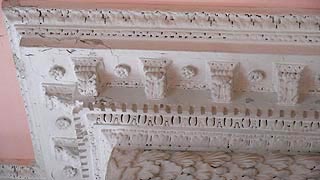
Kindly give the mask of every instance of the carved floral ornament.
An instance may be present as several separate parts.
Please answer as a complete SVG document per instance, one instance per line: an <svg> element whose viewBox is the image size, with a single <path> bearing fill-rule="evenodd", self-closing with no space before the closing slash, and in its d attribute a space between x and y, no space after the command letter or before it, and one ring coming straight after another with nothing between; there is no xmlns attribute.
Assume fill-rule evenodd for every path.
<svg viewBox="0 0 320 180"><path fill-rule="evenodd" d="M159 11L133 11L129 10L97 9L86 10L64 9L48 9L24 7L18 8L6 8L5 12L9 20L18 25L23 25L18 30L21 35L26 36L33 36L39 34L46 37L55 37L55 38L84 36L88 38L93 37L100 39L109 38L125 38L130 39L135 38L144 39L148 38L153 39L172 40L195 39L203 41L223 41L228 42L232 41L239 42L248 41L252 42L296 44L320 44L320 36L314 33L319 33L319 16L315 15L309 15L287 14L281 15L246 13L242 13L198 12L181 12ZM53 26L64 26L63 32ZM80 25L87 25L87 27L79 29ZM159 30L153 28L156 24ZM141 27L135 31L135 27ZM163 30L167 28L171 31ZM91 30L94 26L94 31Z"/></svg>
<svg viewBox="0 0 320 180"><path fill-rule="evenodd" d="M70 127L71 123L71 120L69 118L65 117L59 117L56 121L56 126L60 129L62 130L67 128Z"/></svg>
<svg viewBox="0 0 320 180"><path fill-rule="evenodd" d="M66 178L71 178L76 176L78 172L76 171L79 171L75 168L71 166L65 166L63 169L63 173Z"/></svg>
<svg viewBox="0 0 320 180"><path fill-rule="evenodd" d="M66 72L65 68L61 66L57 65L56 65L52 67L49 72L50 76L54 78L56 80L61 80L64 76Z"/></svg>
<svg viewBox="0 0 320 180"><path fill-rule="evenodd" d="M167 66L172 62L168 60L141 58L141 62L143 63L143 69L145 77L145 93L147 98L149 99L156 100L165 98L167 91L167 79L166 70Z"/></svg>
<svg viewBox="0 0 320 180"><path fill-rule="evenodd" d="M130 68L128 65L122 64L120 64L116 66L114 70L114 74L118 77L121 78L125 78L129 76Z"/></svg>
<svg viewBox="0 0 320 180"><path fill-rule="evenodd" d="M287 121L281 121L276 117L267 117L258 115L254 119L255 115L251 115L246 118L244 113L239 114L239 118L234 117L226 118L229 115L219 116L220 112L215 115L210 114L202 115L196 110L197 114L181 114L171 111L172 114L164 113L159 113L152 114L141 109L136 113L129 109L122 109L123 113L119 113L121 106L117 106L119 109L110 110L107 114L95 112L84 119L79 118L76 123L78 135L80 156L88 158L87 152L91 150L95 150L97 146L103 145L103 142L109 142L107 147L119 147L129 149L136 148L180 150L216 150L237 151L241 150L246 151L271 152L275 151L283 153L301 153L316 152L320 147L320 138L314 134L320 127L319 123L307 121L300 125L298 116L296 122L291 119ZM100 141L92 144L87 141L94 129L102 132L105 138L100 139ZM243 161L247 161L247 158L254 154L243 153ZM120 174L125 174L124 170L117 166ZM85 170L83 176L91 176ZM222 176L227 175L229 171L219 174ZM89 159L82 159L84 163L90 161ZM86 126L84 120L92 125ZM181 154L192 154L192 152L184 152ZM280 113L280 117L286 119L290 117L283 117ZM145 160L148 161L149 156L145 156ZM112 167L108 166L108 171L112 170ZM282 154L278 155L284 157L288 155ZM289 134L294 131L296 135ZM304 129L310 125L310 129ZM137 176L134 172L131 176ZM254 173L251 178L256 177ZM273 132L272 135L266 132ZM235 155L230 152L230 156ZM105 164L103 159L101 164ZM89 168L84 165L84 169ZM267 119L265 122L261 119ZM80 113L78 117L82 117ZM318 157L315 153L314 157ZM289 163L284 159L285 163ZM293 163L294 168L296 163ZM293 158L301 156L298 155ZM106 175L102 173L101 176ZM174 153L175 151L169 152Z"/></svg>
<svg viewBox="0 0 320 180"><path fill-rule="evenodd" d="M265 149L269 151L314 152L319 148L320 142L315 133L320 125L315 121L292 121L297 112L290 112L290 117L286 117L288 111L279 110L280 115L273 121L273 112L258 109L254 112L250 109L231 108L233 118L226 118L230 109L223 107L223 111L213 115L213 108L195 107L189 108L190 115L186 116L180 112L186 112L179 107L173 108L165 105L165 109L157 108L152 113L161 113L157 115L144 114L145 108L128 109L129 114L118 114L114 113L102 116L97 121L90 119L92 126L87 126L80 117L74 118L76 128L79 152L78 156L74 154L70 148L62 146L55 146L56 160L60 162L69 162L62 172L66 178L73 178L80 174L85 180L93 176L88 172L94 172L102 177L105 175L99 168L89 164L88 153L96 150L98 144L88 142L89 134L93 134L96 125L102 127L107 125L110 129L100 129L109 145L113 147L119 146L124 147L132 146L141 148L158 147L176 150L180 148L187 148L191 149L196 147L203 150L207 149L222 148L229 150L240 150ZM217 102L228 103L232 102L234 84L233 82L241 62L207 61L208 70L206 75L213 101ZM167 81L168 69L175 60L141 58L141 66L143 71L145 94L148 99L155 100L166 98L168 87ZM283 79L288 77L295 81L301 77L295 73L304 66L298 65L290 65L281 63L275 66L274 70L278 72L279 84L284 90L283 96L292 95L296 90L288 90L293 87ZM173 175L178 174L177 178L199 178L195 170L185 173L184 167L179 167ZM65 95L61 92L68 92L62 88L48 86L47 93L50 97ZM209 168L207 176L215 178L229 176L238 177L226 172L219 174L214 174L215 170ZM121 109L127 111L123 104L119 109L112 107L112 102L104 102L108 107L92 106L96 109L106 109L110 108L114 111ZM255 71L250 78L255 82L263 80L259 71ZM144 174L137 171L138 175L134 173L129 175L149 178L151 173ZM248 174L248 178L260 177L262 171L254 170L259 173ZM287 135L288 132L301 133L305 135L291 136ZM126 74L125 68L121 67L118 74ZM314 112L314 118L319 119L319 112ZM222 130L226 133L213 133L212 128L216 131ZM233 130L241 131L243 134L230 133ZM273 132L272 138L267 134L261 132ZM281 136L273 131L282 132ZM168 116L164 116L162 112L167 112ZM291 177L300 177L300 173ZM209 116L206 109L211 109ZM81 167L76 166L80 160ZM255 133L249 133L253 128ZM134 129L127 129L128 125ZM243 156L249 157L250 153ZM176 128L182 131L172 130ZM140 111L136 114L132 112ZM86 72L85 68L81 70ZM287 118L291 120L282 120ZM97 160L99 157L94 156ZM251 167L257 169L259 167Z"/></svg>
<svg viewBox="0 0 320 180"><path fill-rule="evenodd" d="M261 155L252 153L238 153L216 152L165 151L157 150L143 150L135 149L131 150L123 149L114 149L110 159L109 167L106 179L117 179L121 180L128 179L166 179L189 180L200 180L209 179L216 180L235 179L258 180L281 179L285 180L312 179L317 179L320 175L319 166L320 168L320 156L312 155L296 156L280 154L265 154Z"/></svg>
<svg viewBox="0 0 320 180"><path fill-rule="evenodd" d="M303 106L296 108L286 106L296 104L300 98L301 79L305 76L304 70L307 65L303 65L305 58L291 61L290 57L285 57L286 62L278 60L271 75L271 69L255 69L255 65L248 67L239 59L233 58L222 60L216 56L189 65L169 55L170 60L154 55L139 59L137 55L137 68L130 64L120 64L103 59L104 55L94 55L95 48L71 54L73 68L57 64L46 69L50 82L34 82L31 68L38 67L36 61L26 61L25 56L19 54L21 47L15 47L15 59L30 118L29 122L33 135L37 164L31 167L12 166L4 165L0 166L0 178L41 179L72 179L101 180L106 178L117 179L255 179L261 180L274 179L317 179L319 175L319 154L306 155L298 153L317 153L320 148L319 127L319 110ZM184 42L188 41L215 42L242 42L291 45L319 45L319 17L315 15L270 15L231 13L184 12L107 10L37 9L38 8L5 8L13 41L18 37L36 39L46 42L52 39L59 40L82 37L90 41L98 39L102 46L105 39L128 40L159 40ZM233 92L241 89L236 82L244 77L253 84L258 85L270 80L275 86L270 92L277 92L279 106L270 107L259 103L247 101L246 105L234 103L238 98ZM181 88L183 92L190 90L174 83L177 74L181 74L179 81L199 87L198 91L210 91L212 102L183 105L185 99L181 99L182 104L174 104L171 98L171 88ZM141 95L139 102L133 102L129 97L122 102L103 90L114 87L106 85L106 79L112 79L112 83L125 82L118 87L128 88L124 85L132 80L131 85L137 91L143 88L146 99ZM117 78L103 77L113 73ZM42 83L42 88L29 86ZM111 72L102 72L105 65ZM268 154L274 150L283 154ZM252 68L251 74L242 70ZM43 93L44 98L33 98ZM73 80L68 79L74 70ZM128 150L134 147L145 150ZM47 124L53 124L58 128L52 128ZM313 65L309 61L308 70Z"/></svg>
<svg viewBox="0 0 320 180"><path fill-rule="evenodd" d="M188 65L189 66L185 66L181 69L181 73L184 78L189 79L195 76L196 74L196 68L194 66Z"/></svg>
<svg viewBox="0 0 320 180"><path fill-rule="evenodd" d="M98 76L97 69L98 64L102 61L100 58L73 58L73 61L75 65L74 70L78 79L78 90L81 95L86 96L97 96L98 94L98 84L99 80Z"/></svg>
<svg viewBox="0 0 320 180"><path fill-rule="evenodd" d="M276 64L277 75L278 79L277 89L278 99L278 103L281 104L294 105L298 103L300 94L300 90L299 89L301 76L303 75L303 70L305 66L300 64Z"/></svg>
<svg viewBox="0 0 320 180"><path fill-rule="evenodd" d="M248 80L253 83L255 83L259 82L263 80L265 75L264 76L264 72L260 70L255 70L251 71L248 75Z"/></svg>
<svg viewBox="0 0 320 180"><path fill-rule="evenodd" d="M162 108L151 105L138 110L130 109L131 105L118 104L108 107L114 109L107 112L96 112L87 116L92 125L114 127L118 128L107 129L103 130L109 142L113 142L117 145L137 147L144 148L146 144L154 148L161 147L174 148L187 148L190 150L201 150L218 148L227 149L233 151L239 149L262 151L275 151L284 153L289 152L316 152L320 145L320 141L319 137L315 136L320 129L319 118L319 112L315 111L274 109L258 109L252 108L243 109L240 104L239 107L226 107L223 103L219 106L205 107L195 107L189 106L182 107L178 105L166 105ZM140 127L138 131L134 130L126 129L127 126ZM266 133L264 132L272 132L272 137ZM186 111L192 107L193 111ZM296 132L295 136L289 133ZM99 108L108 109L107 106L103 107ZM247 140L247 144L242 142ZM100 106L94 106L96 109Z"/></svg>
<svg viewBox="0 0 320 180"><path fill-rule="evenodd" d="M234 74L238 73L237 67L242 65L237 62L213 61L208 61L209 72L208 77L206 82L211 93L212 102L223 103L228 103L232 102L233 90L235 88L233 83L234 79ZM166 58L140 58L142 64L143 74L141 78L144 82L146 99L155 100L165 99L168 89L167 70L170 67L173 60L166 60ZM300 80L305 65L297 64L275 63L274 70L278 78L273 80L276 87L275 90L278 96L278 103L284 105L293 105L298 103L300 91L299 92ZM103 59L101 58L87 57L89 58L80 57L76 58L72 58L75 64L75 73L78 80L77 84L77 88L80 94L84 96L98 96L99 92L99 80L97 66L102 63ZM128 78L130 71L130 65L118 64L114 69L114 75L121 79ZM192 77L196 76L197 67L190 65L181 67L180 72L183 78L190 81ZM262 81L266 75L262 70L254 70L247 74L248 81L252 83L257 83ZM49 73L55 76L55 79L61 79L60 75L65 74L61 66L54 66Z"/></svg>
<svg viewBox="0 0 320 180"><path fill-rule="evenodd" d="M210 86L211 96L213 100L213 101L218 102L226 103L231 102L232 97L233 85L233 80L234 72L233 72L238 64L239 63L229 62L209 62L210 73L211 79Z"/></svg>

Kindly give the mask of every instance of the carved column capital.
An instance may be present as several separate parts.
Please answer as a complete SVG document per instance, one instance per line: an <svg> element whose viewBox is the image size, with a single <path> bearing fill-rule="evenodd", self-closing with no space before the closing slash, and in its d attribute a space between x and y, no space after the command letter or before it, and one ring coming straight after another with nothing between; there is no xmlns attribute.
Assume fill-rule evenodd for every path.
<svg viewBox="0 0 320 180"><path fill-rule="evenodd" d="M215 179L247 179L267 180L271 179L314 180L319 178L319 157L300 155L320 152L320 61L320 15L306 13L278 14L270 11L246 13L235 11L217 12L133 10L127 9L78 9L26 7L3 7L18 77L25 103L34 150L36 164L26 166L0 165L0 179L101 180L107 178L112 179ZM297 103L299 96L299 85L304 87L305 98L301 106L285 106ZM233 98L232 92L242 95L238 98ZM278 101L270 96L278 92ZM208 89L210 89L212 98L208 100ZM304 82L299 83L303 73ZM302 64L308 67L305 73ZM122 151L113 148L128 148ZM284 154L268 155L273 152ZM172 89L169 97L167 91ZM137 148L144 150L130 150Z"/></svg>
<svg viewBox="0 0 320 180"><path fill-rule="evenodd" d="M98 94L98 85L99 80L98 76L97 69L98 64L102 62L102 58L96 58L92 57L86 58L82 57L80 58L74 58L72 59L74 63L74 69L76 76L78 80L78 85L77 87L80 94L84 96L97 96Z"/></svg>
<svg viewBox="0 0 320 180"><path fill-rule="evenodd" d="M145 92L147 99L156 100L165 98L167 89L167 74L166 69L170 62L169 60L159 59L158 59L141 58L141 62L143 63L143 70L145 78Z"/></svg>
<svg viewBox="0 0 320 180"><path fill-rule="evenodd" d="M238 63L230 62L209 62L210 74L210 80L209 85L211 93L212 100L215 102L222 103L227 103L231 102L232 98L233 80L234 71Z"/></svg>
<svg viewBox="0 0 320 180"><path fill-rule="evenodd" d="M298 103L299 99L299 93L300 95L299 89L299 85L302 74L304 67L304 65L300 64L276 64L275 67L276 67L277 83L276 92L277 90L278 102L279 104L288 105L294 105Z"/></svg>

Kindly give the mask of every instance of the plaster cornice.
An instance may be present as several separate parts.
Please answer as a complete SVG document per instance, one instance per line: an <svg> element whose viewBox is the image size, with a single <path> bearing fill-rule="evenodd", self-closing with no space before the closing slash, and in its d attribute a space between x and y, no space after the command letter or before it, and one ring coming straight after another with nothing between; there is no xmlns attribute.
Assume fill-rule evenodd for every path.
<svg viewBox="0 0 320 180"><path fill-rule="evenodd" d="M37 164L46 174L37 176L55 179L104 179L107 169L106 164L113 148L120 146L128 148L137 147L145 149L188 150L203 150L214 148L230 151L270 152L277 151L294 154L319 152L319 88L320 84L318 56L259 54L180 51L169 51L165 48L160 51L148 51L148 46L152 43L162 43L168 47L172 43L191 44L191 48L197 48L193 43L204 44L208 46L218 43L232 44L237 44L245 48L249 45L292 46L320 49L320 16L315 15L288 14L284 15L245 13L151 11L103 9L50 9L26 7L5 8L12 43L18 76L29 116ZM127 42L134 44L138 41L145 45L139 50L134 45L133 50L115 49L105 42L122 41L121 48ZM77 41L87 45L86 48L79 48ZM70 50L65 45L66 41L77 42L70 44ZM54 48L48 45L58 42ZM39 46L31 45L37 41Z"/></svg>
<svg viewBox="0 0 320 180"><path fill-rule="evenodd" d="M67 1L63 1L63 6L61 6L61 0L48 0L44 1L32 0L6 0L2 3L4 7L14 7L18 6L23 7L55 8L74 8L78 9L93 8L110 8L121 9L160 10L186 11L199 10L197 11L207 10L218 10L223 11L230 10L236 12L261 12L278 13L280 14L285 12L292 13L319 13L320 5L316 0L307 0L301 1L297 0L288 2L287 0L273 0L265 1L247 0L243 0L235 2L231 0L226 0L222 1L218 0L201 0L196 2L192 0L182 1L177 0L173 1L169 0L139 0L133 2L129 0L94 0L89 2L81 0L76 0L71 2Z"/></svg>
<svg viewBox="0 0 320 180"><path fill-rule="evenodd" d="M36 8L21 7L17 8L6 8L5 12L8 18L16 27L19 33L24 37L68 38L76 38L80 37L88 39L120 39L143 40L190 41L213 42L223 42L276 44L299 45L306 45L319 46L320 42L320 17L316 15L295 15L291 14L279 15L266 14L234 13L196 12L191 11L187 12L158 11L122 10L105 9L105 10L95 9L89 10L55 9L46 9Z"/></svg>

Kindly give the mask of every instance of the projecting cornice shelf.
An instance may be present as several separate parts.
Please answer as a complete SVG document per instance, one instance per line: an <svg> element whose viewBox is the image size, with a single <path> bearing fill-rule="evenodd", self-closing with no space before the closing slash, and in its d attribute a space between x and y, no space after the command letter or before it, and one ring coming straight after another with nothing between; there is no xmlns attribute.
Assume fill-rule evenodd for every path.
<svg viewBox="0 0 320 180"><path fill-rule="evenodd" d="M183 12L161 11L140 11L107 9L103 10L95 9L87 10L61 9L21 8L8 8L4 10L8 18L22 37L23 44L30 46L37 46L46 44L49 46L111 48L127 48L181 50L240 52L240 51L253 52L265 52L270 53L275 52L296 53L297 49L300 53L312 54L319 54L320 37L319 36L320 28L319 15L302 15L286 14L282 15L239 13L229 12L225 13L217 12ZM247 44L247 48L243 48L242 44ZM227 46L223 43L230 43Z"/></svg>
<svg viewBox="0 0 320 180"><path fill-rule="evenodd" d="M217 168L221 176L233 175L220 169L238 169L231 164L239 164L242 172L260 172L245 174L249 179L264 178L267 165L272 172L272 178L284 178L288 173L297 179L312 178L318 175L320 143L320 72L320 16L316 15L225 12L197 12L101 9L51 9L27 7L8 7L4 9L6 15L17 72L29 117L29 121L36 157L36 164L25 171L20 167L12 166L18 171L11 171L9 166L0 166L0 177L51 179L102 179L120 176L109 172L127 171L115 166L124 160L117 153L122 152L125 158L130 158L127 154L136 152L136 157L150 151L161 163L140 174L132 173L132 177L146 179L168 175L165 171L158 173L157 169L176 163L173 174L205 179L218 177ZM197 164L181 165L176 159L187 162L192 157L200 158L201 153L192 151L223 151L203 156L211 159L224 157L221 167L209 167L207 162L201 164L208 169L204 176L200 173L196 175ZM134 156L130 165L134 167L140 163L153 163L152 156L138 162ZM304 173L291 169L301 167ZM189 169L195 169L188 175L183 175ZM289 172L284 173L284 168L291 168ZM129 150L137 147L141 150ZM144 164L141 168L150 167ZM173 152L177 150L187 152Z"/></svg>

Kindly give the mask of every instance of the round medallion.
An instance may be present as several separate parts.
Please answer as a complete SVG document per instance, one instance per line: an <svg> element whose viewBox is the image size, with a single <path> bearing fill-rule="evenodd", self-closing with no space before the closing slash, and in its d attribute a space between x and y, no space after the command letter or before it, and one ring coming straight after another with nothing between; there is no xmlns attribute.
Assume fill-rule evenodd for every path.
<svg viewBox="0 0 320 180"><path fill-rule="evenodd" d="M128 65L120 64L121 65L117 65L114 70L114 74L118 77L120 78L124 78L128 77L130 71L130 67Z"/></svg>
<svg viewBox="0 0 320 180"><path fill-rule="evenodd" d="M186 66L181 69L181 73L182 75L185 79L189 79L195 76L196 74L196 68L190 65L189 65L187 66Z"/></svg>
<svg viewBox="0 0 320 180"><path fill-rule="evenodd" d="M65 177L70 178L75 177L77 173L77 168L75 168L71 166L65 166L63 169L63 173Z"/></svg>
<svg viewBox="0 0 320 180"><path fill-rule="evenodd" d="M248 75L248 80L253 83L262 81L264 77L264 75L263 71L257 70L253 70L255 71L251 71Z"/></svg>
<svg viewBox="0 0 320 180"><path fill-rule="evenodd" d="M59 117L56 121L56 126L60 129L64 129L68 128L71 124L71 120L69 118L65 117Z"/></svg>
<svg viewBox="0 0 320 180"><path fill-rule="evenodd" d="M49 71L49 75L55 79L56 80L61 80L64 76L66 72L65 68L61 66L57 65L53 66Z"/></svg>

